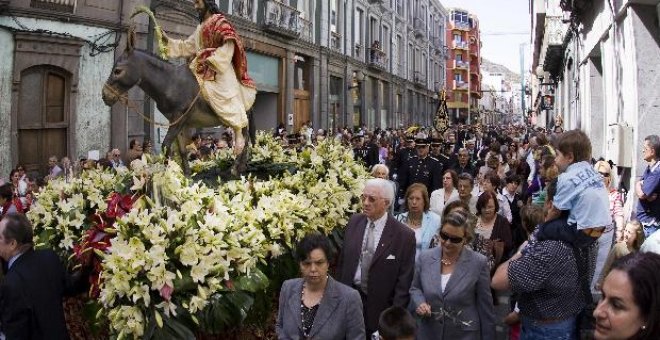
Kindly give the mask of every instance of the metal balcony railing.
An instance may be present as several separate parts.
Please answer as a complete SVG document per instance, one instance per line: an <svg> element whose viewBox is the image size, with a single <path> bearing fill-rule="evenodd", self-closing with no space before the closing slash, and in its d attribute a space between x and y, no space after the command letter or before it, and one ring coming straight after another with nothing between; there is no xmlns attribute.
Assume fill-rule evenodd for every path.
<svg viewBox="0 0 660 340"><path fill-rule="evenodd" d="M387 70L388 66L388 61L387 54L382 50L378 48L369 48L369 66L379 69L383 70Z"/></svg>
<svg viewBox="0 0 660 340"><path fill-rule="evenodd" d="M424 72L416 71L414 73L414 81L417 85L422 86L426 86L427 84L427 77L425 73Z"/></svg>
<svg viewBox="0 0 660 340"><path fill-rule="evenodd" d="M331 32L330 43L330 48L335 51L341 53L342 51L341 38L342 38L341 34L340 34L336 32Z"/></svg>
<svg viewBox="0 0 660 340"><path fill-rule="evenodd" d="M31 0L30 5L31 7L36 8L52 10L60 11L73 12L77 5L77 0Z"/></svg>
<svg viewBox="0 0 660 340"><path fill-rule="evenodd" d="M455 60L454 63L454 68L465 69L466 69L469 67L469 63L461 60Z"/></svg>
<svg viewBox="0 0 660 340"><path fill-rule="evenodd" d="M465 41L454 41L453 43L453 47L456 48L465 50L469 49L469 44Z"/></svg>
<svg viewBox="0 0 660 340"><path fill-rule="evenodd" d="M453 24L454 28L467 31L471 30L470 24L466 22L453 22Z"/></svg>
<svg viewBox="0 0 660 340"><path fill-rule="evenodd" d="M459 81L454 81L454 85L453 89L456 90L467 90L468 88L468 84L467 82Z"/></svg>
<svg viewBox="0 0 660 340"><path fill-rule="evenodd" d="M296 38L301 34L302 26L300 23L300 12L295 8L274 0L267 0L265 8L265 29L272 32L291 38Z"/></svg>
<svg viewBox="0 0 660 340"><path fill-rule="evenodd" d="M255 10L253 5L253 1L249 0L233 0L232 5L233 15L249 20L253 20L254 16L254 12Z"/></svg>
<svg viewBox="0 0 660 340"><path fill-rule="evenodd" d="M310 43L313 43L313 23L309 20L304 19L300 18L299 20L301 28L300 39Z"/></svg>

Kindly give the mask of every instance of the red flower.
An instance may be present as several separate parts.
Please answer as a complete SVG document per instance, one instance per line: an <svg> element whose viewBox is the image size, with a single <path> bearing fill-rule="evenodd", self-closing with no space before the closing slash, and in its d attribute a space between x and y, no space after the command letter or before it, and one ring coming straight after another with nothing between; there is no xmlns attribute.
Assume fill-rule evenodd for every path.
<svg viewBox="0 0 660 340"><path fill-rule="evenodd" d="M160 294L165 300L170 301L172 293L173 293L174 290L175 289L167 284L165 284L160 290Z"/></svg>

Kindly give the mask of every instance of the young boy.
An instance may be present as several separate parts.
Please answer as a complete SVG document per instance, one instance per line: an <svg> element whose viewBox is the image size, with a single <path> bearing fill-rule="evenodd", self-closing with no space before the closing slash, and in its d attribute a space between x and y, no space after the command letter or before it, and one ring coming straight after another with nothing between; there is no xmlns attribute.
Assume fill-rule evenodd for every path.
<svg viewBox="0 0 660 340"><path fill-rule="evenodd" d="M553 202L554 207L562 211L569 211L568 228L557 227L557 225L551 225L539 228L535 237L540 241L545 240L558 240L568 242L577 247L582 248L593 244L603 232L604 228L612 223L609 207L608 193L601 175L594 170L590 162L591 158L591 144L587 135L579 130L572 130L559 135L556 142L556 155L555 162L561 173L558 179L557 192Z"/></svg>
<svg viewBox="0 0 660 340"><path fill-rule="evenodd" d="M372 340L414 340L416 335L416 322L407 310L401 307L393 306L383 311L380 315L378 329L378 331L372 335Z"/></svg>

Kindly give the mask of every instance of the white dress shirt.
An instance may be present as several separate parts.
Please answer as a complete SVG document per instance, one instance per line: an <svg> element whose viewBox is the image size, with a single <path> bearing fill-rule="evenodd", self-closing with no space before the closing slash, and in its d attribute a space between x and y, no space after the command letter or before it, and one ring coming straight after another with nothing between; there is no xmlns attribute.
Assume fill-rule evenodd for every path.
<svg viewBox="0 0 660 340"><path fill-rule="evenodd" d="M387 212L377 220L373 221L375 225L373 239L374 243L373 248L375 251L377 248L385 226L387 221L388 216ZM361 283L361 258L360 258L354 278L354 284L359 287ZM367 239L367 232L366 228L368 228L372 221L368 218L366 224L362 242L362 247L360 254L362 253L363 248L364 250Z"/></svg>

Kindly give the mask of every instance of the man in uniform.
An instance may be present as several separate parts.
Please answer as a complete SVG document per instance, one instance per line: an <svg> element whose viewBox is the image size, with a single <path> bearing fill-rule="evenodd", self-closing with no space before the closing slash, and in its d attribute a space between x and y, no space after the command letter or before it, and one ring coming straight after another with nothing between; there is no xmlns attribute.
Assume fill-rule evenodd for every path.
<svg viewBox="0 0 660 340"><path fill-rule="evenodd" d="M410 135L405 136L405 142L404 146L399 148L396 154L395 159L393 163L393 169L400 179L406 165L411 158L416 155L414 138Z"/></svg>
<svg viewBox="0 0 660 340"><path fill-rule="evenodd" d="M354 161L359 162L368 167L369 163L369 156L368 151L370 150L366 147L364 145L363 137L359 135L354 135L351 140L353 145Z"/></svg>
<svg viewBox="0 0 660 340"><path fill-rule="evenodd" d="M441 166L439 161L429 155L429 147L428 140L424 139L417 139L415 142L417 155L410 158L400 175L400 188L398 197L400 197L399 203L401 204L401 199L405 198L405 193L408 187L414 183L420 183L425 184L429 193L442 187L442 179Z"/></svg>

